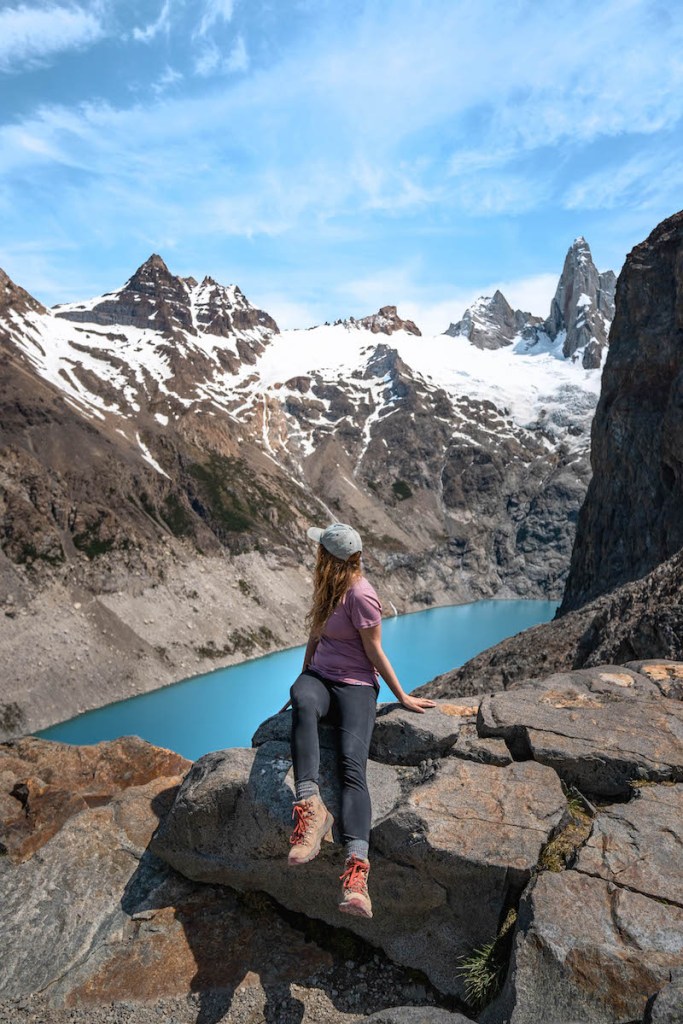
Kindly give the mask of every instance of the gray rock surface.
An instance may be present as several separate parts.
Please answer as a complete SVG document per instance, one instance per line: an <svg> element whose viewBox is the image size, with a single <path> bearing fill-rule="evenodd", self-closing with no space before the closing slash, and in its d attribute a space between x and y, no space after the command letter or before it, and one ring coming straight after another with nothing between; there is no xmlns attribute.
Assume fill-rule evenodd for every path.
<svg viewBox="0 0 683 1024"><path fill-rule="evenodd" d="M473 722L478 710L479 700L456 703L438 700L435 707L426 709L423 714L416 714L398 705L389 705L379 710L371 743L370 756L375 760L390 764L418 765L423 759L440 757L449 752L457 743L461 730L465 724Z"/></svg>
<svg viewBox="0 0 683 1024"><path fill-rule="evenodd" d="M671 980L648 1002L643 1024L679 1024L683 1019L683 969L671 971Z"/></svg>
<svg viewBox="0 0 683 1024"><path fill-rule="evenodd" d="M449 752L454 756L491 765L502 766L512 763L513 759L504 740L479 736L475 721L463 723L459 731L457 741Z"/></svg>
<svg viewBox="0 0 683 1024"><path fill-rule="evenodd" d="M585 1024L612 1024L616 1021L641 1021L648 995L668 981L671 966L683 965L683 909L642 896L625 888L573 871L557 873L546 872L538 876L534 885L527 890L521 902L511 964L502 995L479 1016L480 1024L536 1024L540 1021L576 1019Z"/></svg>
<svg viewBox="0 0 683 1024"><path fill-rule="evenodd" d="M482 700L477 725L480 735L504 737L515 757L533 759L554 768L565 782L576 786L585 793L611 798L630 796L632 781L639 779L658 781L683 781L683 704L651 693L643 697L636 692L638 681L625 686L606 677L618 675L613 671L597 672L597 678L604 680L597 687L576 685L570 676L556 676L539 687L518 688L486 697ZM631 675L625 671L622 678L629 680ZM653 685L644 679L642 685Z"/></svg>
<svg viewBox="0 0 683 1024"><path fill-rule="evenodd" d="M574 866L575 870L606 880L655 899L664 900L683 909L683 858L680 852L683 848L683 785L655 785L636 790L636 798L624 804L616 804L601 809L594 822L591 835L580 851Z"/></svg>
<svg viewBox="0 0 683 1024"><path fill-rule="evenodd" d="M375 914L372 920L346 917L344 926L382 949L395 961L420 969L442 991L463 996L462 980L453 970L454 957L495 936L501 914L529 878L543 846L565 814L566 803L556 773L538 764L514 764L501 768L448 757L429 781L416 786L407 769L369 762L369 783L373 802L372 867L370 886ZM266 891L285 906L338 926L341 922L336 907L342 852L325 842L318 858L298 871L289 870L285 860L293 795L288 746L271 741L253 750L232 750L204 756L189 771L174 804L152 841L151 849L190 879ZM323 749L321 790L334 812L336 805L334 755Z"/></svg>

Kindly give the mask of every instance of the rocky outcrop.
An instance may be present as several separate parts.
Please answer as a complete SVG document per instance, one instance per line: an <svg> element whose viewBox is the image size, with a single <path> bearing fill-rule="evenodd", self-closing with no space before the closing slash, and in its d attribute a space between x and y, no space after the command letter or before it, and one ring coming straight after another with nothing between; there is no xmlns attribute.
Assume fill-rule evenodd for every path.
<svg viewBox="0 0 683 1024"><path fill-rule="evenodd" d="M600 669L553 675L544 680L541 687L520 687L485 697L480 704L477 726L480 736L504 738L513 756L519 759L531 758L554 769L567 786L574 786L598 799L628 797L633 783L638 780L683 782L683 703L663 697L657 686L643 677L619 668L608 666Z"/></svg>
<svg viewBox="0 0 683 1024"><path fill-rule="evenodd" d="M417 336L421 336L421 331L413 321L401 319L398 315L397 307L389 305L380 308L378 312L355 320L347 321L357 326L368 329L372 334L378 334L390 335L397 331L402 331Z"/></svg>
<svg viewBox="0 0 683 1024"><path fill-rule="evenodd" d="M464 336L477 348L494 350L512 344L513 340L521 335L532 337L534 326L542 324L541 318L520 310L513 310L500 290L496 290L492 297L481 297L466 310L461 320L451 325L444 333L453 337Z"/></svg>
<svg viewBox="0 0 683 1024"><path fill-rule="evenodd" d="M614 301L616 277L612 271L599 273L593 262L589 245L583 237L578 237L568 251L555 295L551 303L550 313L542 329L553 341L562 335L562 350L565 358L576 358L580 353L583 367L589 369L599 367L607 344L610 327L615 311Z"/></svg>
<svg viewBox="0 0 683 1024"><path fill-rule="evenodd" d="M672 695L683 664L658 662L626 668L611 665L552 677L471 703L444 703L412 718L397 706L385 706L378 717L369 767L374 814L370 881L375 911L373 920L351 919L348 926L400 962L420 967L440 990L467 999L466 974L453 963L492 941L521 895L512 941L512 958L501 993L478 1017L483 1024L530 1024L541 1019L613 1024L614 1020L641 1021L649 995L665 988L672 970L683 965L681 872L683 767L683 704ZM190 878L225 882L240 889L265 889L280 903L336 924L328 886L336 855L331 844L295 878L283 864L293 794L287 734L291 721L285 712L263 723L254 738L255 750L211 753L194 764L151 844L154 851ZM476 762L460 746L462 733L473 724L478 740L505 744L511 760L504 768ZM322 725L323 793L337 814L333 729ZM486 969L506 973L500 939ZM568 806L559 779L574 802Z"/></svg>
<svg viewBox="0 0 683 1024"><path fill-rule="evenodd" d="M453 969L454 958L495 935L500 920L531 875L543 845L564 815L565 799L555 773L534 763L494 767L452 758L432 778L422 782L421 771L405 776L392 766L370 761L369 778L373 799L373 900L376 909L372 921L350 917L346 927L384 950L394 961L421 969L442 992L464 995L463 981ZM282 856L291 827L292 784L289 745L270 741L253 751L237 750L204 755L188 774L174 806L153 840L152 850L190 879L266 891L287 908L302 910L333 925L339 923L335 897L340 854L329 845L304 872L291 872ZM323 750L322 789L333 814L338 815L335 755ZM480 892L487 892L486 904L481 903Z"/></svg>
<svg viewBox="0 0 683 1024"><path fill-rule="evenodd" d="M328 1024L355 1024L365 1014L396 1003L418 1001L427 1014L439 995L412 972L402 970L359 940L340 934L338 942L301 916L286 914L263 894L239 894L223 886L193 883L148 852L149 839L167 811L190 764L181 757L130 736L91 748L31 739L0 746L0 949L0 1021L9 1024L49 1019L50 1024L175 1021L180 1024L267 1019L283 1024L298 1024L303 1017Z"/></svg>
<svg viewBox="0 0 683 1024"><path fill-rule="evenodd" d="M596 666L606 662L621 664L650 662L652 670L667 673L667 660L683 660L683 550L640 580L627 584L575 611L507 639L476 656L460 668L445 673L414 691L425 696L452 699L471 694L504 689L515 683L554 672Z"/></svg>
<svg viewBox="0 0 683 1024"><path fill-rule="evenodd" d="M293 871L286 862L293 796L288 713L275 715L258 729L252 749L217 750L191 763L132 737L83 749L29 738L0 746L0 816L4 856L0 857L0 932L5 940L0 965L0 1020L27 1021L32 1006L56 1024L90 1011L92 1021L126 1020L124 1007L135 1007L135 1021L147 1023L153 1010L184 1024L201 1020L250 1020L255 1014L287 1024L302 1020L355 1024L375 1011L378 1024L410 1021L494 1024L535 1024L539 1020L611 1024L615 1021L664 1021L677 1005L676 970L683 968L683 832L683 728L677 687L683 664L657 662L573 672L473 701L445 702L412 717L395 704L381 708L367 773L373 801L370 884L374 918L341 917L336 909L341 861L337 829L313 862ZM321 789L337 819L339 814L334 730L323 724ZM506 748L507 764L485 763L474 740Z"/></svg>
<svg viewBox="0 0 683 1024"><path fill-rule="evenodd" d="M581 514L561 611L568 612L628 581L642 577L683 547L683 517L680 513L683 490L683 212L663 221L644 242L632 249L618 281L616 309L609 350L602 377L602 389L593 426L591 458L593 477Z"/></svg>

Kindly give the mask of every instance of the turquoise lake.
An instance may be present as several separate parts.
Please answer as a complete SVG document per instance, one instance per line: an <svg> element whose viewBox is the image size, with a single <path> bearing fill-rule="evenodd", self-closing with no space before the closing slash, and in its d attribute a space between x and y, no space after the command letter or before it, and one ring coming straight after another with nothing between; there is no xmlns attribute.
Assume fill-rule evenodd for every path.
<svg viewBox="0 0 683 1024"><path fill-rule="evenodd" d="M279 710L289 697L289 688L301 670L304 648L297 647L202 675L83 714L38 733L42 737L78 744L90 744L124 735L136 735L162 747L170 748L193 760L209 751L251 744L251 738L259 723ZM442 607L383 620L382 643L404 689L408 692L443 672L458 666L486 648L533 625L551 620L558 606L552 601L482 601L465 605ZM384 682L378 700L389 701L395 699Z"/></svg>

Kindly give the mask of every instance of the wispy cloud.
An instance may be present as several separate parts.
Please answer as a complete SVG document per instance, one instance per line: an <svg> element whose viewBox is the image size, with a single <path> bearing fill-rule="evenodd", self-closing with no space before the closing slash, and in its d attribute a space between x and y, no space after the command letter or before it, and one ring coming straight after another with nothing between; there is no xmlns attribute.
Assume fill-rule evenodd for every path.
<svg viewBox="0 0 683 1024"><path fill-rule="evenodd" d="M151 43L161 34L169 32L171 24L171 16L172 0L164 0L161 7L158 17L153 21L143 28L137 27L133 28L133 37L135 41L147 43Z"/></svg>
<svg viewBox="0 0 683 1024"><path fill-rule="evenodd" d="M683 145L676 140L669 140L663 153L658 147L653 151L639 154L618 164L613 162L597 171L583 176L568 188L563 198L565 209L610 210L619 207L633 209L645 209L658 203L662 196L674 193L683 194Z"/></svg>
<svg viewBox="0 0 683 1024"><path fill-rule="evenodd" d="M212 41L206 42L195 60L194 70L196 74L203 78L218 74L245 72L249 67L249 58L244 39L240 34L225 57L220 47Z"/></svg>
<svg viewBox="0 0 683 1024"><path fill-rule="evenodd" d="M197 27L197 34L200 36L206 36L219 22L231 22L234 10L234 0L204 0L204 9L201 18Z"/></svg>
<svg viewBox="0 0 683 1024"><path fill-rule="evenodd" d="M135 56L132 39L149 44L149 61L135 60L138 103L124 104L121 91L87 83L80 102L51 100L51 92L33 109L28 101L0 125L0 161L4 208L17 210L11 227L23 237L40 215L64 225L87 244L126 253L167 244L181 252L239 254L252 269L271 258L278 274L306 267L329 305L365 307L404 298L446 326L492 279L529 280L551 269L573 236L599 225L619 259L627 240L681 195L679 133L683 122L683 9L649 0L605 0L601 3L521 0L433 0L271 3L237 5L227 0L148 0L143 6L126 5L129 20L119 35ZM3 21L12 13L86 12L86 8L56 3L36 8L22 4L0 14L0 60L10 52ZM318 309L301 272L289 310ZM644 202L648 211L619 230L615 224ZM133 9L145 11L135 32L129 19ZM335 291L334 280L351 282L347 292ZM508 298L543 314L545 308ZM491 266L476 272L486 253ZM449 309L437 309L446 291ZM411 264L414 251L426 262Z"/></svg>
<svg viewBox="0 0 683 1024"><path fill-rule="evenodd" d="M159 96L166 92L171 87L182 81L184 77L183 74L170 66L167 66L159 77L152 85L152 89L155 95Z"/></svg>
<svg viewBox="0 0 683 1024"><path fill-rule="evenodd" d="M0 10L0 72L9 72L23 70L40 65L62 51L85 47L101 39L105 34L104 26L96 13L78 6L51 4L39 7L22 4Z"/></svg>

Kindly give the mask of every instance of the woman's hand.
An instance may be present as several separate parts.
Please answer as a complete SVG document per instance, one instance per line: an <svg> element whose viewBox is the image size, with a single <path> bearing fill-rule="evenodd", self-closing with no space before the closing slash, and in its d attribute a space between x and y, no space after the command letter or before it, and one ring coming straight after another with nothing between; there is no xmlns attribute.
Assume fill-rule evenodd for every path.
<svg viewBox="0 0 683 1024"><path fill-rule="evenodd" d="M400 702L402 706L411 711L418 713L423 713L426 708L432 707L436 706L435 702L429 699L412 697L412 696L406 693Z"/></svg>

